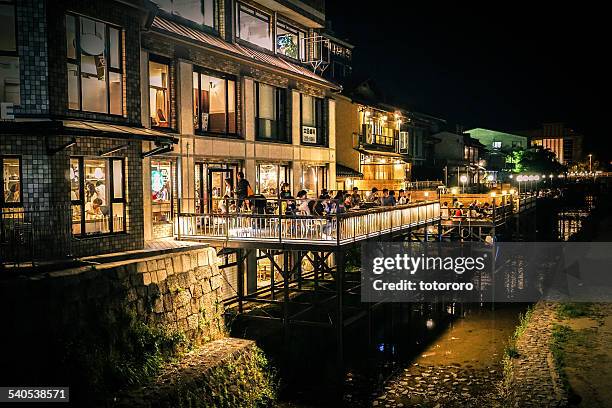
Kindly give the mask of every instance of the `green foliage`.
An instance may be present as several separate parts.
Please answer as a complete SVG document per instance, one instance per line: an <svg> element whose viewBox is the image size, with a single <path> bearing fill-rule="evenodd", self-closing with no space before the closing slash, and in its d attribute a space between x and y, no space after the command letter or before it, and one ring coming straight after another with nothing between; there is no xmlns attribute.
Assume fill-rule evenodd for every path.
<svg viewBox="0 0 612 408"><path fill-rule="evenodd" d="M568 342L573 334L573 330L569 327L564 325L555 324L552 330L552 334L549 346L555 362L557 371L559 374L562 381L567 388L568 385L567 378L564 370L565 366L566 354L565 350Z"/></svg>
<svg viewBox="0 0 612 408"><path fill-rule="evenodd" d="M557 316L562 319L567 318L572 318L588 316L592 314L593 310L592 303L560 303L557 308Z"/></svg>
<svg viewBox="0 0 612 408"><path fill-rule="evenodd" d="M119 316L101 316L93 321L91 327L87 330L65 334L62 339L65 349L64 359L68 373L79 373L79 377L72 380L94 395L103 395L114 392L126 386L133 386L143 384L157 375L165 362L178 355L190 346L183 333L174 332L158 327L151 327L136 319L133 313L126 313Z"/></svg>
<svg viewBox="0 0 612 408"><path fill-rule="evenodd" d="M507 345L505 348L504 352L505 356L506 356L511 359L513 358L517 358L519 357L519 353L517 348L513 345Z"/></svg>
<svg viewBox="0 0 612 408"><path fill-rule="evenodd" d="M520 337L525 331L534 312L534 308L530 306L524 313L519 314L519 323L515 329L514 333L512 335L508 340L508 344L505 348L504 353L505 357L510 358L508 359L518 358L520 355L516 346L516 343Z"/></svg>
<svg viewBox="0 0 612 408"><path fill-rule="evenodd" d="M270 365L263 352L259 348L255 347L234 359L229 360L207 372L204 381L198 381L180 384L176 391L177 395L171 397L177 400L170 405L193 408L200 407L214 407L225 408L240 407L251 408L272 406L277 397L276 391L278 387L276 372Z"/></svg>
<svg viewBox="0 0 612 408"><path fill-rule="evenodd" d="M516 153L516 157L512 158L518 160L516 166L518 172L547 173L557 174L567 171L566 167L559 163L555 155L551 150L539 147L533 147Z"/></svg>

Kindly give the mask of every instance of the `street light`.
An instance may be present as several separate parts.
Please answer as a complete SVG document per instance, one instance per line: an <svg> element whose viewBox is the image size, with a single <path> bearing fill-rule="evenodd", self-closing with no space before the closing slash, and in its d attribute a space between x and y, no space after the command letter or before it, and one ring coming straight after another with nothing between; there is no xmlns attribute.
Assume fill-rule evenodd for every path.
<svg viewBox="0 0 612 408"><path fill-rule="evenodd" d="M465 183L466 183L468 178L467 177L466 175L461 175L460 180L462 184L462 193L465 193L464 189L465 187Z"/></svg>

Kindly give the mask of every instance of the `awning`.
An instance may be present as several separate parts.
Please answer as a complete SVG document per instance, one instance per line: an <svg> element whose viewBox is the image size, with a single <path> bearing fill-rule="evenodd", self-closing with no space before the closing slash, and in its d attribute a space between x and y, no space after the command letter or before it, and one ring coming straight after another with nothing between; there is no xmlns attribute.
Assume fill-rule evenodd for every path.
<svg viewBox="0 0 612 408"><path fill-rule="evenodd" d="M144 128L120 125L102 123L86 121L62 120L63 129L62 134L72 134L85 136L95 134L95 136L102 136L114 138L133 138L152 142L177 144L179 139L176 135L171 134Z"/></svg>
<svg viewBox="0 0 612 408"><path fill-rule="evenodd" d="M2 133L11 134L21 134L47 136L84 136L103 137L121 139L135 139L145 141L151 141L160 144L176 144L180 141L177 135L153 130L140 127L76 120L29 120L27 121L4 122L0 123L0 129Z"/></svg>
<svg viewBox="0 0 612 408"><path fill-rule="evenodd" d="M359 178L363 178L363 173L357 171L349 167L338 164L336 164L336 177L344 177Z"/></svg>
<svg viewBox="0 0 612 408"><path fill-rule="evenodd" d="M276 69L280 69L294 75L299 75L308 79L313 80L333 89L339 89L339 87L331 82L298 64L289 62L282 58L277 56L245 47L239 44L230 43L216 36L158 16L156 16L151 26L153 30L162 33L169 33L173 35L182 37L199 46L207 47L244 59L248 62L258 62Z"/></svg>

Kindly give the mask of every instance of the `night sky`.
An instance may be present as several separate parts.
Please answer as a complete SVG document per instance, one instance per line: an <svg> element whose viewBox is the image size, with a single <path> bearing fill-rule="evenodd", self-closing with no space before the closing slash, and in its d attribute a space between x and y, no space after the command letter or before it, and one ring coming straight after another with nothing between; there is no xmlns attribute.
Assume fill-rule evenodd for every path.
<svg viewBox="0 0 612 408"><path fill-rule="evenodd" d="M604 110L603 87L609 83L609 62L609 44L603 43L609 36L604 12L582 6L560 6L557 2L554 9L539 11L529 4L509 3L491 3L491 7L451 6L436 1L426 8L411 1L369 1L327 0L327 15L337 36L350 41L356 46L354 53L354 70L357 75L372 78L389 100L413 109L446 119L453 130L455 123L463 124L464 128L481 127L507 131L537 128L545 121L561 121L585 135L585 154L592 152L610 161L611 142L607 130L609 111ZM373 3L387 6L373 7Z"/></svg>

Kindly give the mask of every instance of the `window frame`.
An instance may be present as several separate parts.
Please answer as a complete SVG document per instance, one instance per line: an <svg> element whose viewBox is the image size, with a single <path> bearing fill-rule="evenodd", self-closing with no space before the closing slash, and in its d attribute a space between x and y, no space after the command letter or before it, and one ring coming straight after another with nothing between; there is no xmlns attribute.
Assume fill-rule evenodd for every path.
<svg viewBox="0 0 612 408"><path fill-rule="evenodd" d="M274 35L273 42L274 42L273 46L275 54L285 57L289 58L295 61L302 61L305 56L305 44L302 44L302 40L308 36L307 31L301 29L295 25L285 20L281 19L277 19L275 29L273 35ZM278 47L277 41L278 31L279 28L287 32L296 36L298 40L297 43L297 57L293 57L279 52ZM299 37L301 33L302 37Z"/></svg>
<svg viewBox="0 0 612 408"><path fill-rule="evenodd" d="M108 115L115 117L124 117L126 107L124 101L126 96L124 86L125 80L124 63L125 63L123 42L124 36L124 31L122 27L108 22L73 12L67 11L64 14L64 46L67 42L67 30L66 17L70 15L74 18L75 26L75 58L68 57L67 48L64 54L66 64L72 64L77 67L78 79L77 83L78 87L78 109L74 109L67 107L67 111L72 112L79 112ZM81 61L80 36L81 35L80 22L81 18L85 18L105 25L105 38L104 53L106 73L105 84L106 82L106 112L87 111L83 109L83 103ZM121 114L117 114L111 113L110 76L111 72L121 74ZM112 61L110 50L110 28L116 29L119 34L118 40L119 68L115 68L111 67ZM69 95L67 95L66 103L69 104ZM68 94L68 82L66 85L66 91ZM66 68L66 75L69 73Z"/></svg>
<svg viewBox="0 0 612 408"><path fill-rule="evenodd" d="M13 8L14 28L15 50L4 50L0 49L0 56L6 56L19 57L18 52L19 40L18 31L18 25L16 9L16 2L13 0L0 0L0 4L12 6Z"/></svg>
<svg viewBox="0 0 612 408"><path fill-rule="evenodd" d="M197 86L198 94L198 125L194 127L194 134L198 135L222 137L235 139L241 137L238 128L238 110L239 106L238 95L238 82L235 76L195 66L193 66L192 77L193 79L193 73L197 73L198 82ZM201 111L202 107L201 88L201 75L205 75L224 80L225 82L225 132L216 132L208 130L202 130L202 118ZM234 132L229 132L230 115L229 112L229 90L228 81L234 81L234 119L235 127ZM195 112L195 102L193 108L192 116ZM195 88L195 84L193 84L192 92Z"/></svg>
<svg viewBox="0 0 612 408"><path fill-rule="evenodd" d="M23 164L21 156L17 155L0 155L0 210L4 208L16 208L23 207ZM19 192L20 190L19 198L20 198L18 202L6 202L5 192L4 187L4 163L5 159L17 159L19 164Z"/></svg>
<svg viewBox="0 0 612 408"><path fill-rule="evenodd" d="M71 223L71 233L74 238L86 238L112 235L127 234L127 230L126 225L127 221L126 176L126 159L123 157L101 157L84 155L86 156L70 156L69 159L78 161L79 173L79 199L75 200L71 200L71 211L74 206L79 206L81 234L74 234ZM85 202L85 160L89 159L96 160L104 160L109 171L107 184L109 187L108 193L111 200L107 200L109 211L109 232L100 232L86 233ZM115 198L114 193L114 177L113 162L119 160L122 164L122 181L121 185L122 191L122 198ZM113 204L119 204L123 204L123 231L114 231L113 215Z"/></svg>
<svg viewBox="0 0 612 408"><path fill-rule="evenodd" d="M255 137L256 141L283 143L291 143L287 126L288 117L287 106L288 100L287 89L278 87L254 80L255 118ZM276 135L270 138L263 137L260 133L259 121L260 103L260 85L265 85L273 88L273 92L275 104L274 110L276 126L274 130L276 131Z"/></svg>
<svg viewBox="0 0 612 408"><path fill-rule="evenodd" d="M327 137L323 132L325 125L323 121L324 111L324 105L325 99L310 95L300 93L300 145L312 146L327 147ZM304 141L304 135L303 130L304 126L303 115L303 103L304 95L313 98L314 104L314 109L313 113L315 126L307 126L316 128L317 134L317 141L314 143ZM319 104L318 110L317 108L317 104Z"/></svg>
<svg viewBox="0 0 612 408"><path fill-rule="evenodd" d="M217 34L219 27L219 0L212 0L213 4L213 19L213 25L211 26L204 23L198 23L198 22L172 12L160 7L155 0L153 0L157 7L165 14L172 17L172 19L175 19L181 23L196 27L200 29L205 29L212 30ZM200 7L205 13L206 9L204 8L205 0L199 0ZM203 14L204 19L206 14Z"/></svg>
<svg viewBox="0 0 612 408"><path fill-rule="evenodd" d="M20 58L18 52L19 42L18 23L16 5L16 1L12 0L0 0L0 4L12 6L13 8L13 17L15 48L14 50L0 50L0 57L16 58L18 67L19 87L19 103L14 106L20 106L22 102L21 82L20 73L21 69ZM3 103L8 101L0 100Z"/></svg>
<svg viewBox="0 0 612 408"><path fill-rule="evenodd" d="M245 3L238 1L236 3L236 36L239 40L268 51L272 52L276 52L275 37L275 27L273 27L273 22L272 15ZM241 10L253 17L263 22L266 22L268 26L269 48L263 47L262 46L251 42L241 36L240 29L240 16ZM265 17L267 21L264 20Z"/></svg>
<svg viewBox="0 0 612 408"><path fill-rule="evenodd" d="M261 166L271 165L276 167L276 180L277 178L276 194L274 197L270 196L266 198L273 198L278 197L281 191L281 187L284 182L291 184L291 165L287 162L281 162L277 163L273 162L264 162L256 162L256 177L255 190L256 194L261 194L263 195L261 186L262 182L261 173ZM283 175L285 180L281 182L281 175Z"/></svg>
<svg viewBox="0 0 612 408"><path fill-rule="evenodd" d="M168 125L167 127L159 126L153 126L151 118L151 100L148 101L149 109L149 122L151 127L157 130L171 132L175 130L175 124L172 118L173 106L171 96L172 89L171 85L172 65L172 60L169 58L153 54L149 54L147 65L147 91L148 95L147 98L150 99L151 84L150 73L150 64L151 62L167 66L168 77L166 90L168 97L168 106L167 119ZM153 87L159 89L163 89L159 87Z"/></svg>

